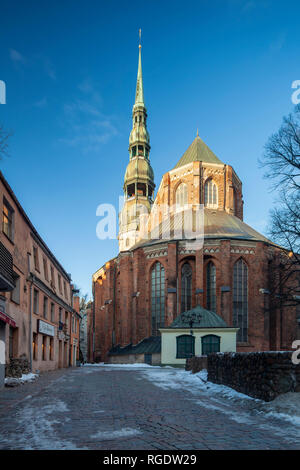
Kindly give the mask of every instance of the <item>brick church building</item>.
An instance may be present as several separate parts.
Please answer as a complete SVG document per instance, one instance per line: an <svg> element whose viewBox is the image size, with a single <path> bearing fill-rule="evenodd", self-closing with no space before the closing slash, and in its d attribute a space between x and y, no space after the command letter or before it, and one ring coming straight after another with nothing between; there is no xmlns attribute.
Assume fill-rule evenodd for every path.
<svg viewBox="0 0 300 470"><path fill-rule="evenodd" d="M174 167L165 173L154 198L154 173L150 163L150 140L147 128L147 113L144 101L140 44L137 82L132 127L129 140L129 158L124 181L125 204L119 218L119 254L104 265L93 276L94 308L94 360L108 361L113 355L133 351L138 344L146 344L144 353L159 352L159 329L169 326L180 314L200 305L209 311L217 313L229 327L239 328L237 335L237 351L245 351L291 349L292 342L297 336L298 330L295 307L286 307L277 300L279 295L273 288L282 268L289 260L290 254L243 222L243 206L242 183L233 168L219 159L201 139L198 134ZM178 235L183 213L186 208L200 207L204 207L203 223L204 233L203 246L188 244L182 235ZM161 237L165 208L158 218L156 236L147 237L149 230L154 228L153 213L160 206L170 208L166 223L169 227L170 237ZM142 219L148 228L141 232Z"/></svg>

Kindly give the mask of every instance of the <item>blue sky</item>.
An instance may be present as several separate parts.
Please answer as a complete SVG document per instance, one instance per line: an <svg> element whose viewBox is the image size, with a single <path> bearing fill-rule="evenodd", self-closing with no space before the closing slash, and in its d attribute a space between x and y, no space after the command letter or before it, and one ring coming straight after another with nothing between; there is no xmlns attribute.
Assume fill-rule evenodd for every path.
<svg viewBox="0 0 300 470"><path fill-rule="evenodd" d="M122 191L124 174L128 160L128 140L131 127L131 112L134 99L138 57L138 29L142 28L142 50L144 89L151 143L151 161L157 187L163 174L174 166L194 138L198 127L200 136L221 160L233 166L243 183L245 221L266 235L269 213L277 195L271 192L257 163L268 137L279 128L283 116L293 111L291 83L300 78L299 46L300 34L299 22L300 6L298 1L262 0L171 1L167 0L112 1L70 0L12 1L1 4L0 61L0 79L7 83L7 105L0 105L0 122L15 133L10 141L10 157L0 161L0 167L36 228L83 293L91 293L91 274L118 252L117 240L100 241L96 236L96 207L102 203L117 204Z"/></svg>

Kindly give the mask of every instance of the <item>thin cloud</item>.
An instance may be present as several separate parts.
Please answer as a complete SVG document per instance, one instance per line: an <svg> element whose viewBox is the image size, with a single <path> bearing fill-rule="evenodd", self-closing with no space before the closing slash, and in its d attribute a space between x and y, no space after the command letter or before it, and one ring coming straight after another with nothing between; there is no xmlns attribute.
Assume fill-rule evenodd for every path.
<svg viewBox="0 0 300 470"><path fill-rule="evenodd" d="M40 108L44 108L48 105L48 101L46 97L44 97L40 100L39 100L34 103L34 107Z"/></svg>
<svg viewBox="0 0 300 470"><path fill-rule="evenodd" d="M14 64L14 65L18 66L20 65L24 65L27 63L27 59L18 51L14 49L10 49L9 51L10 55L10 58Z"/></svg>
<svg viewBox="0 0 300 470"><path fill-rule="evenodd" d="M100 147L110 141L112 137L116 136L118 132L111 117L104 114L101 109L102 99L101 95L95 87L91 80L88 79L77 86L82 96L69 103L65 103L63 107L63 126L66 130L66 136L60 139L61 142L71 147L79 147L85 153L99 150Z"/></svg>

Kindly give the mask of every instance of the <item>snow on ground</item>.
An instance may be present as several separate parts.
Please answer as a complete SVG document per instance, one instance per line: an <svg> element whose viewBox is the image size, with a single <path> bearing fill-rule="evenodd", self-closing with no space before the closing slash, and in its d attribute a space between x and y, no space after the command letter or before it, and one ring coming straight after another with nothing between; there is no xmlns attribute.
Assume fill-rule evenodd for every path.
<svg viewBox="0 0 300 470"><path fill-rule="evenodd" d="M119 368L152 368L156 367L161 368L160 366L153 366L143 363L122 364L120 364L100 363L85 363L84 366L95 367L100 367Z"/></svg>
<svg viewBox="0 0 300 470"><path fill-rule="evenodd" d="M189 391L194 397L194 401L200 391L201 400L196 400L197 404L220 412L237 422L251 424L255 414L263 414L266 418L271 417L285 420L297 427L297 432L300 438L300 393L290 393L282 395L270 402L266 402L248 396L224 385L215 384L207 381L207 371L203 370L198 373L193 374L182 369L171 368L167 370L163 367L163 373L156 368L142 371L142 375L147 378L156 385L164 389L184 389ZM234 407L234 403L239 404L238 411Z"/></svg>
<svg viewBox="0 0 300 470"><path fill-rule="evenodd" d="M107 370L111 370L115 368L137 370L141 375L141 379L145 378L155 385L165 390L171 389L186 390L190 393L191 399L198 405L223 413L231 419L239 423L248 424L254 424L254 419L258 414L267 418L275 418L286 421L295 426L300 439L300 393L289 393L281 395L271 402L265 402L261 400L253 398L224 385L215 384L207 381L207 371L203 370L198 373L194 374L181 368L153 366L146 364L112 364L101 363L97 364L85 364L85 366L95 366ZM265 427L269 426L272 430L274 428L266 422Z"/></svg>
<svg viewBox="0 0 300 470"><path fill-rule="evenodd" d="M68 449L73 450L78 449L74 444L66 439L62 440L57 436L54 426L57 425L61 426L70 420L68 414L70 410L64 402L60 400L54 400L44 406L39 406L38 397L32 399L21 409L17 413L18 426L14 430L13 438L14 440L14 448L20 448L24 450L63 450ZM11 446L11 440L1 436L2 443L6 443ZM53 417L59 413L59 421Z"/></svg>
<svg viewBox="0 0 300 470"><path fill-rule="evenodd" d="M33 373L29 373L27 374L22 374L22 377L18 378L8 377L5 378L5 385L8 386L15 386L26 383L27 382L32 382L38 378L38 374Z"/></svg>
<svg viewBox="0 0 300 470"><path fill-rule="evenodd" d="M90 436L91 438L96 439L101 441L104 440L109 440L116 439L122 437L129 437L142 434L139 430L130 428L124 428L117 431L101 431L95 434Z"/></svg>

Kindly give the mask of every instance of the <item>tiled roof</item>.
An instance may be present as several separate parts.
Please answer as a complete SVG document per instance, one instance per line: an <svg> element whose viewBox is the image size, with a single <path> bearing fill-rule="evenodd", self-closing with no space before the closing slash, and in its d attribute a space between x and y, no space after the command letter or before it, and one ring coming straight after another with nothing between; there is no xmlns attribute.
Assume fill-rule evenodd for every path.
<svg viewBox="0 0 300 470"><path fill-rule="evenodd" d="M135 345L130 344L126 346L122 347L119 345L113 348L109 351L109 355L118 355L141 354L152 354L161 352L161 336L150 336L152 337L144 338L142 341Z"/></svg>
<svg viewBox="0 0 300 470"><path fill-rule="evenodd" d="M175 169L195 161L201 161L206 163L219 164L224 164L211 150L197 134L197 136L192 143L188 148L174 168Z"/></svg>

